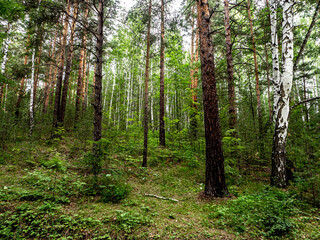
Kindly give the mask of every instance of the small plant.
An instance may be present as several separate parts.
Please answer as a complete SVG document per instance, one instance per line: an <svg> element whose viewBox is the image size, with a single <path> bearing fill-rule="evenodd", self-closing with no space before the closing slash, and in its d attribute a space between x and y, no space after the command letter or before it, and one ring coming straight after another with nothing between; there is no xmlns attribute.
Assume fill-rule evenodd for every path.
<svg viewBox="0 0 320 240"><path fill-rule="evenodd" d="M216 206L209 215L209 219L215 219L215 224L221 227L229 227L239 233L247 231L252 235L256 237L260 235L267 237L284 236L291 233L296 226L294 222L289 218L292 216L298 211L297 206L297 200L287 192L283 192L280 190L266 188L268 189L256 194L242 196L235 200L229 202L223 206Z"/></svg>

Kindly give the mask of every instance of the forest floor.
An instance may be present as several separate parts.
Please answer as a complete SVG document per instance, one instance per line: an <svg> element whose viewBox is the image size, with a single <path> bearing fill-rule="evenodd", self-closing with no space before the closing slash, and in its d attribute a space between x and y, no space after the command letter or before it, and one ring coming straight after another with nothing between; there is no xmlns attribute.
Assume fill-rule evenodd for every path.
<svg viewBox="0 0 320 240"><path fill-rule="evenodd" d="M298 193L293 189L279 190L268 187L268 168L247 166L241 174L228 179L228 186L231 196L223 199L207 199L200 197L204 187L204 160L183 149L179 151L156 147L151 137L148 168L141 168L141 150L137 150L134 136L129 138L116 138L111 142L106 142L108 151L102 165L102 172L95 180L90 172L90 163L84 149L90 149L90 143L84 145L75 136L53 141L43 139L35 141L18 140L14 143L8 143L0 155L0 239L320 239L320 211L300 199ZM150 194L173 199L169 200L149 196Z"/></svg>

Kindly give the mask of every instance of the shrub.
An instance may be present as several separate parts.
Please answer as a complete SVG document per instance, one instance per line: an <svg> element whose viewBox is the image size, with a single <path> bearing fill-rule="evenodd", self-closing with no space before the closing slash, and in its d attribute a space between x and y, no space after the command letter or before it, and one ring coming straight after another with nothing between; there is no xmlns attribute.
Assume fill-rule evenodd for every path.
<svg viewBox="0 0 320 240"><path fill-rule="evenodd" d="M215 219L216 224L221 227L229 227L239 233L247 231L253 236L261 235L266 237L283 236L291 233L295 227L295 223L289 218L297 212L297 200L292 197L289 193L274 189L268 188L261 192L256 194L242 196L237 199L230 201L225 205L215 207L213 212L209 214L209 219Z"/></svg>

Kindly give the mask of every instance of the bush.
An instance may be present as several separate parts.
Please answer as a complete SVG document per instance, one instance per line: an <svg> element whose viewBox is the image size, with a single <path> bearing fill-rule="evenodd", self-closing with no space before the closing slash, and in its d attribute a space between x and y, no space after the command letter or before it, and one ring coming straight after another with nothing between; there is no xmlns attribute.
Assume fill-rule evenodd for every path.
<svg viewBox="0 0 320 240"><path fill-rule="evenodd" d="M223 206L215 206L213 212L209 214L209 219L215 219L215 223L220 227L229 227L239 233L247 231L251 235L256 236L261 235L267 237L284 236L292 232L296 225L290 218L292 216L297 212L297 200L292 197L289 193L274 189L268 188L259 193L250 195L245 195L229 202Z"/></svg>
<svg viewBox="0 0 320 240"><path fill-rule="evenodd" d="M131 191L131 187L122 180L123 179L120 180L118 173L114 173L112 174L107 174L103 176L95 177L90 180L85 191L86 194L92 196L97 196L95 195L101 196L101 201L105 203L109 202L116 203L120 202L121 200L126 198L129 194Z"/></svg>

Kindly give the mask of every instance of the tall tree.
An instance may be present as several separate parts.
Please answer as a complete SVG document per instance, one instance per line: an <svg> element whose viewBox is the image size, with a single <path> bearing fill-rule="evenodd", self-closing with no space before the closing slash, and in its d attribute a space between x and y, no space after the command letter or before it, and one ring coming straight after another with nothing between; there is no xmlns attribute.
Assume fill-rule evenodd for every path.
<svg viewBox="0 0 320 240"><path fill-rule="evenodd" d="M280 94L280 71L279 67L278 42L277 19L277 0L270 0L270 15L271 33L271 37L272 57L273 81L273 119L275 122L276 118L276 110L278 101Z"/></svg>
<svg viewBox="0 0 320 240"><path fill-rule="evenodd" d="M85 27L82 37L82 47L80 53L79 65L78 76L77 85L76 96L75 115L75 127L77 122L78 121L82 98L82 91L84 84L84 79L83 81L84 76L83 71L85 62L84 60L86 48L87 40L87 29L85 25ZM85 24L86 25L89 11L89 4L88 0L85 0L84 20Z"/></svg>
<svg viewBox="0 0 320 240"><path fill-rule="evenodd" d="M165 112L164 93L164 58L165 38L164 19L164 0L161 0L161 32L160 61L160 121L159 134L159 138L160 146L165 146L165 125L164 118Z"/></svg>
<svg viewBox="0 0 320 240"><path fill-rule="evenodd" d="M73 44L74 40L76 23L78 14L78 1L75 1L73 5L73 13L70 37L69 44L69 48L67 57L66 61L66 65L64 78L63 87L62 91L61 104L59 108L58 118L58 122L62 125L63 125L64 121L66 105L68 92L69 86L69 81L70 77L72 60L73 56L73 51L74 47Z"/></svg>
<svg viewBox="0 0 320 240"><path fill-rule="evenodd" d="M53 127L58 127L58 117L61 99L62 82L65 62L65 50L67 39L68 28L69 22L69 16L71 5L71 1L67 0L67 5L64 23L63 33L62 35L61 50L60 59L56 83L55 98L54 104L53 121Z"/></svg>
<svg viewBox="0 0 320 240"><path fill-rule="evenodd" d="M150 0L149 1L148 20L148 21L147 30L147 46L146 57L145 76L145 83L144 102L144 143L143 156L143 160L142 167L147 167L147 163L148 145L148 90L149 74L149 70L150 50L150 38L151 20L152 1Z"/></svg>
<svg viewBox="0 0 320 240"><path fill-rule="evenodd" d="M252 20L250 6L251 8L251 1L249 0L247 2L247 7L249 23L251 36L252 42L252 46L254 61L255 78L256 82L255 87L256 91L257 105L258 118L259 132L259 139L260 153L260 157L263 151L262 145L263 147L262 139L263 129L263 123L261 105L261 98L259 78L259 74L257 56L256 45L253 27L253 22Z"/></svg>
<svg viewBox="0 0 320 240"><path fill-rule="evenodd" d="M198 20L199 24L200 47L201 71L203 94L204 119L205 127L206 151L206 165L205 188L205 194L209 196L218 197L222 197L228 195L228 191L225 180L224 163L224 159L222 147L222 137L219 116L218 99L216 86L215 69L212 40L211 41L210 14L208 0L197 0Z"/></svg>
<svg viewBox="0 0 320 240"><path fill-rule="evenodd" d="M17 101L15 114L17 119L19 118L20 110L20 106L24 91L25 80L26 76L24 75L21 79L20 87L18 95L18 99ZM30 35L28 33L27 43L26 52L24 62L24 66L26 66L28 61L28 47Z"/></svg>
<svg viewBox="0 0 320 240"><path fill-rule="evenodd" d="M99 169L99 160L101 156L101 147L99 141L101 140L102 132L102 76L103 54L103 30L105 17L104 10L104 0L98 0L98 7L96 7L97 11L97 16L98 22L96 34L96 51L95 55L96 59L95 82L94 88L95 92L94 101L94 119L93 142L94 140L93 147L93 154L95 158L95 162L93 168L95 174L97 174Z"/></svg>
<svg viewBox="0 0 320 240"><path fill-rule="evenodd" d="M10 43L11 37L10 35L12 30L12 25L9 21L8 24L7 33L7 37L3 45L3 52L4 54L1 65L1 75L3 75L5 73L6 65L8 57L8 51ZM5 84L2 83L2 81L0 81L0 105L1 107L1 103L3 95Z"/></svg>
<svg viewBox="0 0 320 240"><path fill-rule="evenodd" d="M294 57L293 48L293 12L294 0L284 0L283 7L283 15L282 30L283 34L282 39L282 61L280 81L279 98L277 103L276 114L275 131L273 141L272 159L272 163L271 184L278 187L287 187L288 181L286 174L286 145L288 132L289 116L290 107L289 104L289 97L291 90L292 86L293 74L293 55Z"/></svg>
<svg viewBox="0 0 320 240"><path fill-rule="evenodd" d="M234 75L233 57L232 54L232 47L231 34L230 23L229 2L228 0L224 0L224 10L225 18L224 16L225 30L226 48L227 64L228 82L228 86L229 118L229 128L231 129L235 129L236 127L236 117L235 96Z"/></svg>
<svg viewBox="0 0 320 240"><path fill-rule="evenodd" d="M54 60L56 52L56 45L58 33L58 29L57 31L56 29L54 39L52 45L50 58L50 62L48 76L48 81L45 87L44 96L44 100L43 113L47 113L47 108L49 103L50 91L52 84L52 74L54 67ZM60 23L57 23L57 28L59 24Z"/></svg>

